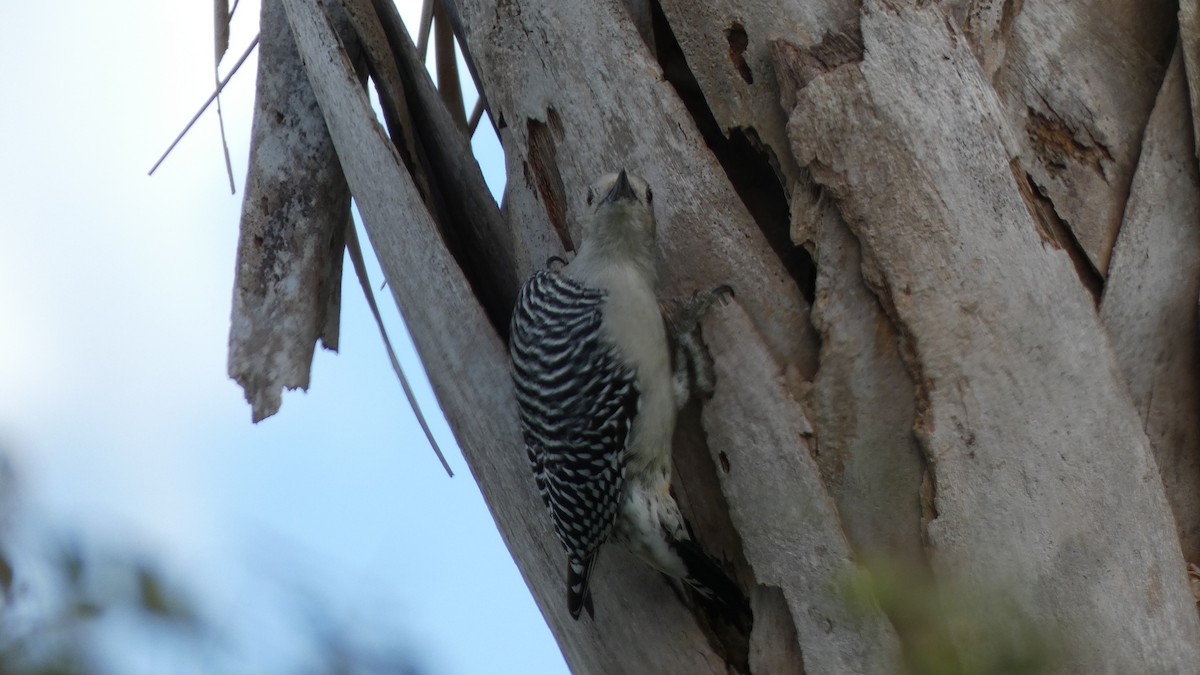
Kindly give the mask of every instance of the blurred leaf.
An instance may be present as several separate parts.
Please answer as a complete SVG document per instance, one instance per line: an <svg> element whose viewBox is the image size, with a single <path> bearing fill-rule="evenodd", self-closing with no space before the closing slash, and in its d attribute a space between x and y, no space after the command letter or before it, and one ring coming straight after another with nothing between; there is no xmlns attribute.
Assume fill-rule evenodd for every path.
<svg viewBox="0 0 1200 675"><path fill-rule="evenodd" d="M1061 657L1055 632L1042 626L1033 618L1022 615L1006 598L1002 588L965 590L955 584L936 581L928 572L886 562L875 562L846 582L847 601L853 606L864 610L873 606L883 610L891 620L903 644L907 670L910 675L997 675L1013 673L1028 675L1056 672Z"/></svg>
<svg viewBox="0 0 1200 675"><path fill-rule="evenodd" d="M167 616L172 613L165 594L162 584L152 572L142 565L137 570L138 585L141 607L150 613Z"/></svg>
<svg viewBox="0 0 1200 675"><path fill-rule="evenodd" d="M141 608L148 613L162 619L190 623L195 621L196 617L182 597L177 593L172 591L162 580L159 574L148 566L139 564L136 571L139 599Z"/></svg>
<svg viewBox="0 0 1200 675"><path fill-rule="evenodd" d="M58 567L70 589L79 590L82 584L84 571L84 562L82 553L76 543L70 542L62 545L59 552Z"/></svg>
<svg viewBox="0 0 1200 675"><path fill-rule="evenodd" d="M0 549L0 590L6 598L11 591L14 578L14 570L4 550Z"/></svg>
<svg viewBox="0 0 1200 675"><path fill-rule="evenodd" d="M70 604L69 615L73 618L87 620L95 619L104 613L105 609L102 605L90 599L84 598L79 598Z"/></svg>

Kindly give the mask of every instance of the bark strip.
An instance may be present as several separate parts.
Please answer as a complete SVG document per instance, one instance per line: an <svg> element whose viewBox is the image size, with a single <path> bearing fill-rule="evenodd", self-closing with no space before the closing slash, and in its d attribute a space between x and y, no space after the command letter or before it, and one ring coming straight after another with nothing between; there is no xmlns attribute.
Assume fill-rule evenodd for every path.
<svg viewBox="0 0 1200 675"><path fill-rule="evenodd" d="M345 227L349 217L350 193L279 0L265 0L262 5L258 79L250 155L239 239L231 321L228 374L242 386L256 422L279 411L282 389L307 388L316 340L320 337L327 348L336 349Z"/></svg>
<svg viewBox="0 0 1200 675"><path fill-rule="evenodd" d="M857 16L858 3L853 0L821 0L805 2L784 2L780 0L724 0L698 3L690 0L658 0L710 110L727 136L733 129L752 129L770 153L782 183L787 184L798 179L797 167L790 153L786 133L786 114L778 104L780 97L777 81L770 74L772 70L768 45L770 39L784 34L799 42L816 43L825 33L838 30L843 24Z"/></svg>
<svg viewBox="0 0 1200 675"><path fill-rule="evenodd" d="M715 461L722 461L721 483L730 506L730 515L744 543L744 554L759 584L779 588L790 614L804 667L807 673L896 673L901 665L899 645L892 627L878 608L854 609L845 591L856 570L849 545L841 529L835 505L826 492L819 468L810 455L812 429L804 412L788 391L784 378L761 341L755 339L752 322L735 302L725 307L714 307L705 330L714 357L718 384L715 395L704 411L703 420ZM755 593L755 630L774 632L780 608ZM759 627L760 613L769 612Z"/></svg>
<svg viewBox="0 0 1200 675"><path fill-rule="evenodd" d="M811 319L821 335L820 367L805 400L816 433L810 443L828 491L836 503L846 535L860 559L883 565L917 568L923 565L920 490L925 464L912 430L916 412L915 387L899 351L899 336L878 301L863 281L858 243L829 200L819 203L807 192L793 195L793 205L816 203L812 212L793 212L794 225L813 248L817 262L817 292Z"/></svg>
<svg viewBox="0 0 1200 675"><path fill-rule="evenodd" d="M1181 53L1177 51L1147 127L1141 156L1101 308L1101 317L1152 446L1174 515L1185 558L1200 564L1200 339L1196 301L1200 290L1200 179L1194 154L1193 131Z"/></svg>
<svg viewBox="0 0 1200 675"><path fill-rule="evenodd" d="M1068 257L1043 245L1013 180L1004 114L964 37L935 5L899 1L865 0L862 11L863 61L809 74L782 49L779 75L802 82L788 128L797 159L833 197L862 247L864 276L897 323L919 394L917 432L936 477L936 519L927 526L935 572L965 581L963 602L986 614L987 589L1003 589L1026 622L1046 622L1064 636L1064 672L1184 672L1200 661L1200 625L1186 581L1174 526L1148 441L1087 293L1075 281ZM1025 632L1015 620L1009 628L958 646L964 666L976 667L995 662L997 647Z"/></svg>
<svg viewBox="0 0 1200 675"><path fill-rule="evenodd" d="M1186 74L1186 80L1190 101L1194 137L1200 137L1200 0L1179 0L1178 20L1179 24L1179 36L1181 41Z"/></svg>
<svg viewBox="0 0 1200 675"><path fill-rule="evenodd" d="M468 283L445 246L398 154L377 122L318 0L284 0L288 16L369 236L443 409L508 547L573 667L584 672L629 673L647 672L726 673L725 663L712 652L687 609L674 600L671 587L618 549L606 550L593 581L597 619L574 622L567 613L565 599L565 557L537 495L521 442L504 345L490 326Z"/></svg>
<svg viewBox="0 0 1200 675"><path fill-rule="evenodd" d="M1053 204L1058 216L1070 227L1096 273L1105 277L1141 146L1141 138L1170 55L1175 28L1175 0L1096 0L1089 2L1062 2L1058 0L1007 0L996 13L995 2L974 1L970 10L976 22L970 25L987 68L998 68L991 77L1018 142L1020 163ZM1003 61L987 42L1004 39Z"/></svg>

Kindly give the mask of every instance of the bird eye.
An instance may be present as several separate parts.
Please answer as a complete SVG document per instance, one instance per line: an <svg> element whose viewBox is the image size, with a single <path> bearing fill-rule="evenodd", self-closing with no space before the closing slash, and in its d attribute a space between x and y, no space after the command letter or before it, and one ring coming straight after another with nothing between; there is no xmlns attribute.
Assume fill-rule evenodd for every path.
<svg viewBox="0 0 1200 675"><path fill-rule="evenodd" d="M653 195L652 191L648 185L646 191L646 200L648 204L653 204Z"/></svg>
<svg viewBox="0 0 1200 675"><path fill-rule="evenodd" d="M594 195L593 190L589 187L586 197L586 202L588 206L592 205L594 199Z"/></svg>

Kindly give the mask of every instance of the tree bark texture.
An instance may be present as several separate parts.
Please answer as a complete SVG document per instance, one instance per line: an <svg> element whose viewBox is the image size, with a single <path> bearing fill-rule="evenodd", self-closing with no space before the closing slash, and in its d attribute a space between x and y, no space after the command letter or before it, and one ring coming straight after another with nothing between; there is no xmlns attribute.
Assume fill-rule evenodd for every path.
<svg viewBox="0 0 1200 675"><path fill-rule="evenodd" d="M389 2L279 0L313 97L286 115L318 109L332 149L307 174L342 172L447 417L502 534L573 670L582 673L885 673L922 671L924 640L909 611L878 593L855 599L849 588L881 567L929 578L949 661L962 671L995 673L1021 643L1046 642L1053 655L1027 667L1031 673L1190 672L1200 660L1200 618L1186 577L1187 562L1200 562L1200 396L1196 354L1200 281L1200 192L1194 138L1195 2L1135 1L974 0L650 1L454 0L445 6L504 146L508 178L502 209L489 200L460 128L442 104ZM521 444L504 343L517 283L552 256L570 257L578 240L586 186L599 174L624 166L654 187L664 302L725 282L736 288L736 300L713 309L703 325L719 378L713 399L684 409L676 439L674 491L699 543L727 569L751 603L752 623L721 615L612 545L604 550L593 578L596 619L573 622L565 609L565 558L535 491ZM360 38L388 127L378 123L342 39ZM246 367L252 376L280 382L279 346L271 342ZM235 320L257 330L274 318L235 300ZM352 28L335 30L329 10L345 4ZM287 275L317 268L318 262L285 262ZM255 220L243 218L243 240L253 241ZM289 318L313 311L285 305Z"/></svg>
<svg viewBox="0 0 1200 675"><path fill-rule="evenodd" d="M935 517L927 526L932 563L940 574L964 575L971 589L1001 583L1028 616L1050 617L1057 626L1081 621L1089 630L1065 633L1068 652L1079 672L1171 670L1200 658L1200 627L1183 572L1178 541L1149 443L1090 297L1079 285L1066 257L1042 245L1011 169L1015 139L1006 135L1002 108L959 29L935 8L867 1L863 6L861 51L846 55L846 62L828 69L803 49L779 48L779 62L797 86L789 129L796 158L832 196L863 249L863 276L884 302L901 335L917 391L916 433L933 471ZM981 654L964 652L959 656L970 666Z"/></svg>
<svg viewBox="0 0 1200 675"><path fill-rule="evenodd" d="M284 15L282 4L268 0L262 4L259 68L251 146L252 166L247 176L238 249L230 337L228 374L242 386L256 422L279 411L283 388L307 388L316 340L320 338L327 348L337 349L344 234L349 219L350 193Z"/></svg>

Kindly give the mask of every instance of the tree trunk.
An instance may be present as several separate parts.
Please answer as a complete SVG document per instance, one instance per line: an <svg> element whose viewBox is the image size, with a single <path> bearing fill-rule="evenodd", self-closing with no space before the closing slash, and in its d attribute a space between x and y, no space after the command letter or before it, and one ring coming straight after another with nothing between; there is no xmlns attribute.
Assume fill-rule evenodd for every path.
<svg viewBox="0 0 1200 675"><path fill-rule="evenodd" d="M317 0L281 0L346 180L451 426L514 557L574 672L726 673L1061 672L1188 672L1200 662L1200 622L1186 564L1200 562L1200 402L1196 356L1200 255L1200 195L1186 65L1195 63L1194 2L1182 2L1180 22L1166 1L893 0L589 2L455 0L444 12L462 43L505 149L508 179L502 213L480 197L484 189L452 117L439 105L388 2L345 1L370 63L395 143L381 132L322 2ZM593 579L596 619L570 620L565 603L565 558L535 493L520 440L503 342L517 282L551 258L574 251L587 183L618 166L640 174L655 188L664 301L724 282L736 288L736 301L713 310L703 326L719 375L715 398L684 411L676 439L674 490L701 546L725 566L751 602L752 624L734 620L682 593L615 545L606 548Z"/></svg>

